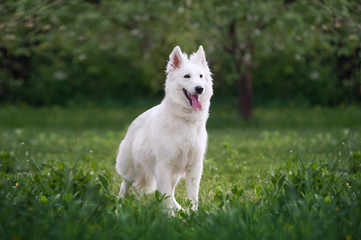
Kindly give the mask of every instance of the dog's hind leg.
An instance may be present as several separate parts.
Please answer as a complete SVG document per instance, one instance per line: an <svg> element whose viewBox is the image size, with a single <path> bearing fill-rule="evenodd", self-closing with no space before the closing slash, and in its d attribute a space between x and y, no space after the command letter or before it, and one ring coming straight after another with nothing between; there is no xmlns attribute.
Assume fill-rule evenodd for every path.
<svg viewBox="0 0 361 240"><path fill-rule="evenodd" d="M143 193L148 194L154 192L156 189L156 182L154 177L149 175L145 173L141 173L137 178L134 183L133 185L139 192L143 194Z"/></svg>
<svg viewBox="0 0 361 240"><path fill-rule="evenodd" d="M120 189L119 196L118 194L119 198L124 198L128 191L130 186L131 186L132 183L128 181L125 179L123 179Z"/></svg>
<svg viewBox="0 0 361 240"><path fill-rule="evenodd" d="M153 193L156 189L157 185L156 183L156 179L152 176L146 175L145 178L145 182L144 189L146 194Z"/></svg>
<svg viewBox="0 0 361 240"><path fill-rule="evenodd" d="M129 144L128 146L124 140L123 141L119 147L119 151L116 160L116 168L117 172L121 175L123 180L121 184L119 195L119 198L123 198L127 193L129 189L129 188L133 183L136 173L134 167L133 160L130 155Z"/></svg>

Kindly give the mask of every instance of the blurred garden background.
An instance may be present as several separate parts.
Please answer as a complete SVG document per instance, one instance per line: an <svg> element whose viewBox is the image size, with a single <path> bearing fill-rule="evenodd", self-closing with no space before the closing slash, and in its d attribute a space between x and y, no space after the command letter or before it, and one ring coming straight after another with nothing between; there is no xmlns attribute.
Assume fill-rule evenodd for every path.
<svg viewBox="0 0 361 240"><path fill-rule="evenodd" d="M359 239L361 234L361 2L357 0L204 0L197 1L130 0L0 0L0 239L7 239L250 239ZM207 128L209 138L199 195L198 212L189 211L185 182L181 180L175 193L177 201L186 208L171 219L162 206L162 197L159 193L143 196L133 189L127 198L121 199L117 197L121 180L114 167L118 147L133 119L149 108L160 102L164 94L165 68L170 53L177 44L186 53L194 52L202 44L214 78L214 91Z"/></svg>
<svg viewBox="0 0 361 240"><path fill-rule="evenodd" d="M197 50L199 45L204 46L209 64L214 75L215 101L227 101L237 107L239 113L248 119L253 106L286 106L292 104L307 106L323 105L331 107L346 104L359 104L361 100L361 3L356 0L283 0L225 1L215 0L193 1L179 1L137 0L133 1L101 0L1 0L0 7L0 99L2 104L7 103L24 104L36 106L61 105L67 106L76 103L116 103L129 104L140 98L160 99L163 95L163 85L165 78L165 67L168 57L174 46L179 45L183 51L190 53Z"/></svg>

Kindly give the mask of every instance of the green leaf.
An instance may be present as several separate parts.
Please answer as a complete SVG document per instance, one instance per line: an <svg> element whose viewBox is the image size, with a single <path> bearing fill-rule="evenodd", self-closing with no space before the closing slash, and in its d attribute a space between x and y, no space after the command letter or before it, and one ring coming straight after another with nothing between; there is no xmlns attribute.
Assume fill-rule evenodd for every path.
<svg viewBox="0 0 361 240"><path fill-rule="evenodd" d="M40 201L44 203L48 203L48 200L46 196L42 195L41 195L39 199L40 199Z"/></svg>
<svg viewBox="0 0 361 240"><path fill-rule="evenodd" d="M63 170L65 166L64 163L60 162L59 163L58 161L57 166L59 170Z"/></svg>
<svg viewBox="0 0 361 240"><path fill-rule="evenodd" d="M329 203L331 200L331 198L328 194L324 199L324 203Z"/></svg>
<svg viewBox="0 0 361 240"><path fill-rule="evenodd" d="M162 195L158 190L156 191L155 191L154 195L156 200L159 202L160 202L170 197L171 196L168 196L165 194Z"/></svg>
<svg viewBox="0 0 361 240"><path fill-rule="evenodd" d="M91 163L91 166L92 170L96 170L97 168L97 163L94 159Z"/></svg>
<svg viewBox="0 0 361 240"><path fill-rule="evenodd" d="M100 175L98 176L99 180L106 191L107 190L108 190L109 183L108 179L104 176L102 175Z"/></svg>
<svg viewBox="0 0 361 240"><path fill-rule="evenodd" d="M282 188L286 178L286 175L283 174L278 181L278 188Z"/></svg>
<svg viewBox="0 0 361 240"><path fill-rule="evenodd" d="M259 197L261 192L262 188L261 186L257 186L256 189L257 197Z"/></svg>

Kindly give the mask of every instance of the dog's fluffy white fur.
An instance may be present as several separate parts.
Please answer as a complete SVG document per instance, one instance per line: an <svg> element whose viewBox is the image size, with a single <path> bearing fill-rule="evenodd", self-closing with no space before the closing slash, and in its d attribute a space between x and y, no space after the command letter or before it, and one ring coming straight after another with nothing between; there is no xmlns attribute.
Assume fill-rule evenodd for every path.
<svg viewBox="0 0 361 240"><path fill-rule="evenodd" d="M132 122L124 139L120 145L116 161L116 169L123 179L120 189L119 197L123 198L131 185L147 193L151 192L157 189L160 193L169 196L165 201L168 208L175 209L181 209L174 196L176 186L180 178L185 176L188 197L192 204L192 209L197 209L198 203L198 194L207 142L206 124L209 114L210 99L213 94L211 73L206 60L202 46L189 57L177 46L170 55L166 70L165 97L161 103L140 115Z"/></svg>

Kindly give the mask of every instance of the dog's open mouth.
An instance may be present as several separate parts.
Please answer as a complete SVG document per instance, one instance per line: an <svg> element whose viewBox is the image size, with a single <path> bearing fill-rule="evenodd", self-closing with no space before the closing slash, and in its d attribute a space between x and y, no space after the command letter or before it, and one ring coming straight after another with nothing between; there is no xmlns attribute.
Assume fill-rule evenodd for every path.
<svg viewBox="0 0 361 240"><path fill-rule="evenodd" d="M189 93L188 91L183 88L183 91L191 106L197 111L202 110L202 106L199 95L198 94L194 95Z"/></svg>

